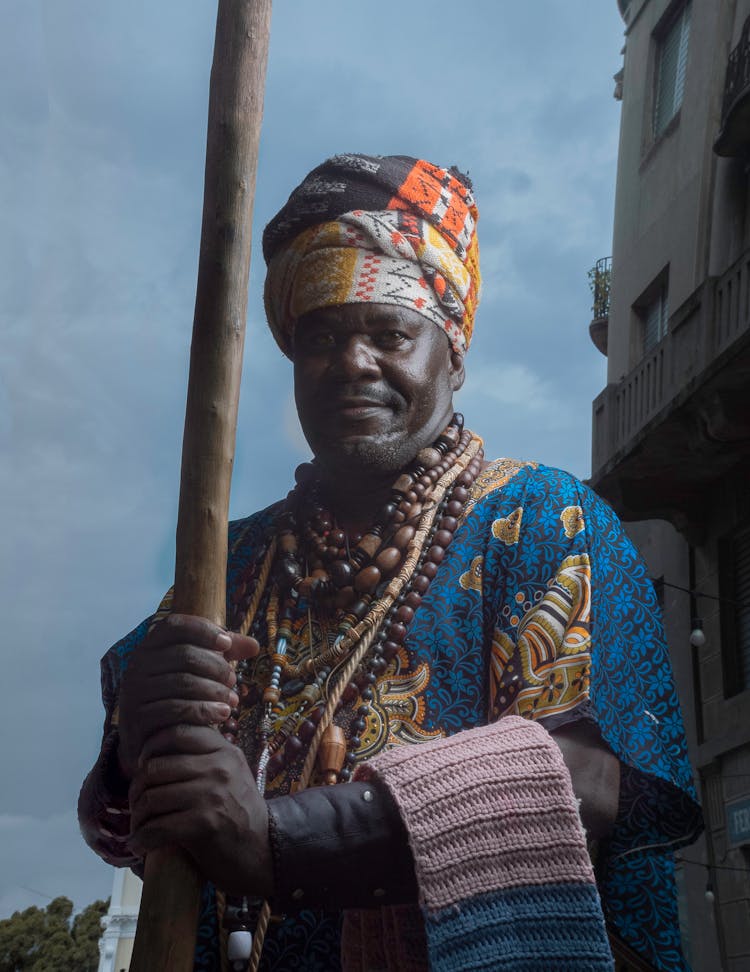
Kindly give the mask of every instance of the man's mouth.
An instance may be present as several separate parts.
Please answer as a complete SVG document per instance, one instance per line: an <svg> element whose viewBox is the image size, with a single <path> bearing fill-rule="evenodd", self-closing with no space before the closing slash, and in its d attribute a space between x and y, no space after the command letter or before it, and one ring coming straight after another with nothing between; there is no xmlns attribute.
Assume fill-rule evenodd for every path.
<svg viewBox="0 0 750 972"><path fill-rule="evenodd" d="M374 399L359 397L353 397L349 398L337 398L330 403L331 410L336 414L349 418L367 418L378 412L388 408L384 402Z"/></svg>

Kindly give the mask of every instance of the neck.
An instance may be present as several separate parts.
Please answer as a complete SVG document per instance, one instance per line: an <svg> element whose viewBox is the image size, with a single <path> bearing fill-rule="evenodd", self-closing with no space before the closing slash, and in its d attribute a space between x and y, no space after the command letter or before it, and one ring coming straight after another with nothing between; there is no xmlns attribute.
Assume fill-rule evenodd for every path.
<svg viewBox="0 0 750 972"><path fill-rule="evenodd" d="M339 527L349 534L363 531L368 527L390 497L396 474L391 472L382 477L369 476L360 480L350 476L344 477L333 477L325 474L320 478L326 500L330 503L331 512L335 515Z"/></svg>

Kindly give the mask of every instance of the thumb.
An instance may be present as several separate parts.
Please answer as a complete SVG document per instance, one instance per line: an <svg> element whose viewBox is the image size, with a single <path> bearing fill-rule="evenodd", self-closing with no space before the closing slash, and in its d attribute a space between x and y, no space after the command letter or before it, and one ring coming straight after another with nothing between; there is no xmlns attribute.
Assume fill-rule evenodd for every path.
<svg viewBox="0 0 750 972"><path fill-rule="evenodd" d="M239 661L256 657L260 651L259 643L255 638L235 632L227 631L220 634L216 640L216 649L222 652L228 661Z"/></svg>

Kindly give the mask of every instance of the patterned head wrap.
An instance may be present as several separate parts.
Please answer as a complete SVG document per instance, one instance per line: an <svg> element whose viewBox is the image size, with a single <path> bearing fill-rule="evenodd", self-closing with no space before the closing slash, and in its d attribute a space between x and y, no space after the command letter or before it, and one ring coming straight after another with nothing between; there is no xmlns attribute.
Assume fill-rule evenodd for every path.
<svg viewBox="0 0 750 972"><path fill-rule="evenodd" d="M469 180L454 169L445 169L405 156L338 155L314 169L292 193L287 203L268 225L263 236L263 251L268 267L265 290L266 313L274 337L285 355L291 356L295 323L302 314L327 306L364 302L392 304L417 310L445 331L454 350L462 354L469 347L480 290L479 256L476 229L478 215Z"/></svg>

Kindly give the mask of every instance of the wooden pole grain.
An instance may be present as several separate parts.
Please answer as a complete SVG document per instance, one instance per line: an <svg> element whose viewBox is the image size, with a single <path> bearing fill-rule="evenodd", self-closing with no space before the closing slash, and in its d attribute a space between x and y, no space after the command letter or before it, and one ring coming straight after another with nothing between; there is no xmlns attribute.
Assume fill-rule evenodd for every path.
<svg viewBox="0 0 750 972"><path fill-rule="evenodd" d="M202 616L223 625L225 621L228 514L246 317L253 205L269 39L272 0L219 0L210 89L202 227L183 446L173 606L175 612ZM174 847L149 853L130 972L191 972L193 965L201 883L190 856Z"/></svg>

